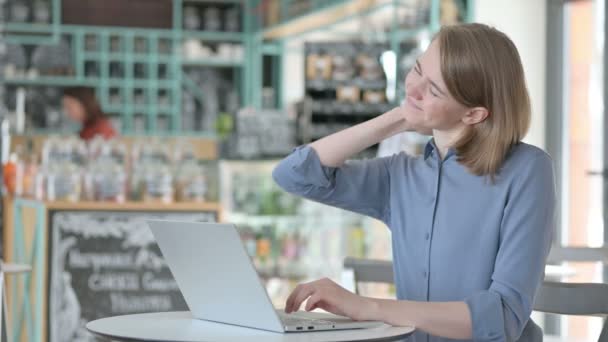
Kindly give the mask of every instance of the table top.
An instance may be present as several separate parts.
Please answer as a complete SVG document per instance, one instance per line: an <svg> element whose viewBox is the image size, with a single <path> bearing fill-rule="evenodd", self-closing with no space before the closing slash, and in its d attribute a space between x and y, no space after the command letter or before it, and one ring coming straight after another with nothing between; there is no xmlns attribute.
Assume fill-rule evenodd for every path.
<svg viewBox="0 0 608 342"><path fill-rule="evenodd" d="M86 326L92 333L116 340L131 341L161 341L182 342L205 341L239 341L244 340L256 342L302 342L331 341L392 341L402 339L416 330L412 327L394 327L386 324L374 328L294 333L279 333L201 320L193 318L189 311L169 312L140 314L110 317L89 322Z"/></svg>

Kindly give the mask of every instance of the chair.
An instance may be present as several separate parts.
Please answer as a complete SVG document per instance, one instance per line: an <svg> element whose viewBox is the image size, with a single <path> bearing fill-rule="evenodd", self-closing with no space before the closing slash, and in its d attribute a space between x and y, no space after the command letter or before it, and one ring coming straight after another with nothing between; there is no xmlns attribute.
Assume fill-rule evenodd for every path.
<svg viewBox="0 0 608 342"><path fill-rule="evenodd" d="M600 283L574 283L552 282L544 282L537 295L534 307L536 311L548 313L568 315L603 316L608 315L608 284ZM604 319L604 324L598 340L598 342L608 342L608 321Z"/></svg>
<svg viewBox="0 0 608 342"><path fill-rule="evenodd" d="M568 315L603 316L608 315L608 284L598 283L569 283L544 281L537 294L534 310L539 312ZM392 265L391 261L362 259L347 257L344 261L343 265L346 270L352 270L355 283L355 292L358 293L357 286L358 282L390 283L394 282ZM608 342L608 320L605 320L598 342Z"/></svg>
<svg viewBox="0 0 608 342"><path fill-rule="evenodd" d="M7 308L6 295L5 282L6 280L5 276L8 275L26 272L30 272L32 268L28 265L16 264L6 264L0 258L0 342L5 342L9 340L9 336L11 336L7 322Z"/></svg>
<svg viewBox="0 0 608 342"><path fill-rule="evenodd" d="M365 259L346 257L343 264L345 270L352 270L354 279L354 285L355 293L359 293L357 285L361 282L382 283L393 284L394 280L392 261Z"/></svg>

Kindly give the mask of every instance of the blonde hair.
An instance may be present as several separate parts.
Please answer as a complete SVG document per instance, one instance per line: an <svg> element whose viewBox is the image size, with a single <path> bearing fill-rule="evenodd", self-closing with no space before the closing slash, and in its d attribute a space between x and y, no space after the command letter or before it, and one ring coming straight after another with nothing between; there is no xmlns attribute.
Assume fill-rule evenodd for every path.
<svg viewBox="0 0 608 342"><path fill-rule="evenodd" d="M473 173L480 176L489 176L493 180L498 173L511 147L522 139L529 128L531 113L529 96L522 65L517 49L511 40L503 33L486 25L474 23L444 26L437 35L440 52L441 73L449 92L456 101L467 107L485 107L490 113L484 121L469 127L454 145L458 161L465 166Z"/></svg>

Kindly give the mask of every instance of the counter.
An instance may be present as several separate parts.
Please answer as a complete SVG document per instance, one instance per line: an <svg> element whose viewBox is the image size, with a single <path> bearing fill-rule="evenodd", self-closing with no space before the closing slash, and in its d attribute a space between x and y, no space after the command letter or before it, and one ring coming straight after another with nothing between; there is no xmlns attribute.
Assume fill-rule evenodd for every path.
<svg viewBox="0 0 608 342"><path fill-rule="evenodd" d="M77 340L94 340L84 326L88 321L104 317L131 313L186 310L186 305L145 222L149 218L156 218L195 221L219 221L221 217L220 205L216 203L178 203L168 204L156 203L52 202L4 198L3 258L7 262L24 263L32 266L32 273L13 277L7 280L8 332L15 341L42 341L59 342Z"/></svg>

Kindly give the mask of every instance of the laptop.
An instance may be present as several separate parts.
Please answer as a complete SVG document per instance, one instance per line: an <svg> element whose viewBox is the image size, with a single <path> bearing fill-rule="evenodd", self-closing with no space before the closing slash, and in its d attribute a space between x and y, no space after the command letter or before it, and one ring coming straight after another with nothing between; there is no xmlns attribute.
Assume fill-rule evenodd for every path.
<svg viewBox="0 0 608 342"><path fill-rule="evenodd" d="M289 314L274 308L258 275L242 243L236 227L232 224L170 221L166 220L147 220L148 224L193 316L198 319L278 332L296 332L368 328L379 326L384 323L375 321L355 321L345 317L325 313L300 311Z"/></svg>

